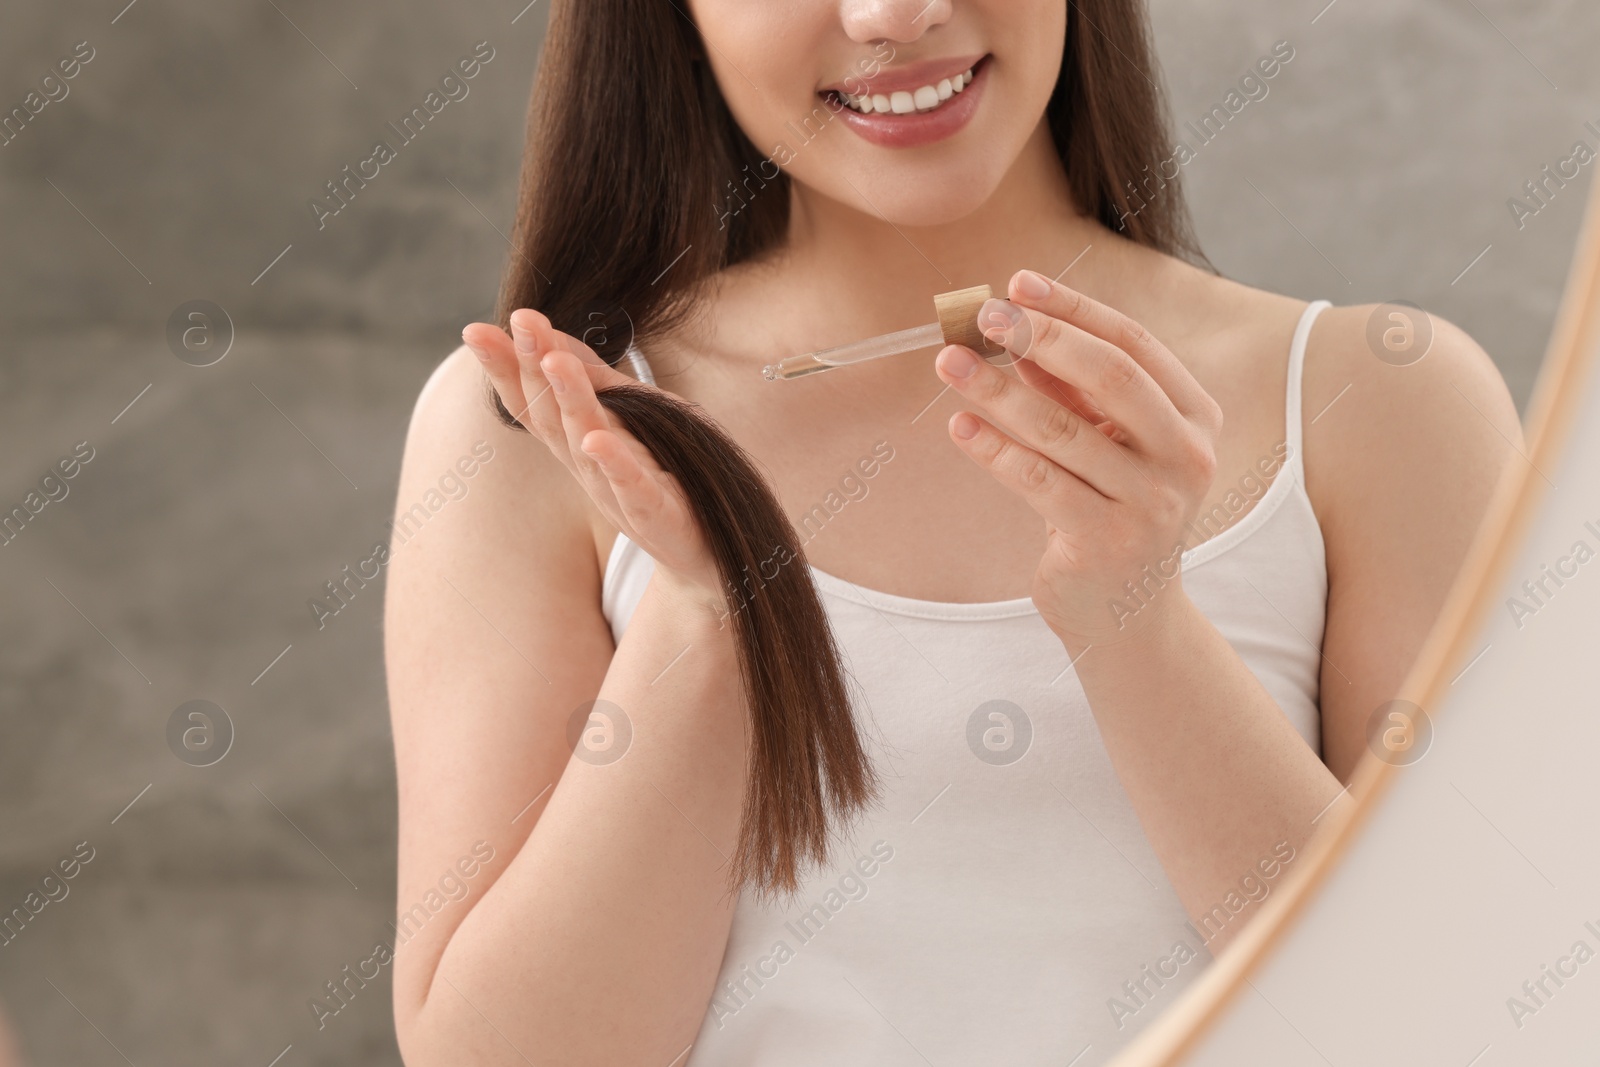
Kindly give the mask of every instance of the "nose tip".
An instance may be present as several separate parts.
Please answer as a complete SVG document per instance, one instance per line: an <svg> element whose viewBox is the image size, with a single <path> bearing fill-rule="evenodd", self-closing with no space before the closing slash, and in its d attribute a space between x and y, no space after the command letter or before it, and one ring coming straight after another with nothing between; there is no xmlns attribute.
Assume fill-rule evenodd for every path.
<svg viewBox="0 0 1600 1067"><path fill-rule="evenodd" d="M845 29L852 40L865 44L894 43L908 43L916 40L930 28L948 21L952 12L952 0L844 0L841 18Z"/></svg>

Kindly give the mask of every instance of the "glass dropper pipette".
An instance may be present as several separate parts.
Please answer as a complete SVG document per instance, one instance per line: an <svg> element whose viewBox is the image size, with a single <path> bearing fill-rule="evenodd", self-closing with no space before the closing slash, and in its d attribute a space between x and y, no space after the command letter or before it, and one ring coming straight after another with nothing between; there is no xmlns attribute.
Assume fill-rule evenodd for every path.
<svg viewBox="0 0 1600 1067"><path fill-rule="evenodd" d="M847 365L871 360L944 343L943 331L938 323L930 323L918 327L873 337L818 351L794 356L763 367L762 374L766 380L790 379Z"/></svg>
<svg viewBox="0 0 1600 1067"><path fill-rule="evenodd" d="M981 354L995 350L995 346L983 337L977 323L977 312L992 293L990 286L983 285L935 295L934 302L939 321L822 350L793 356L763 367L762 374L767 381L785 380L936 345L963 344L973 348Z"/></svg>

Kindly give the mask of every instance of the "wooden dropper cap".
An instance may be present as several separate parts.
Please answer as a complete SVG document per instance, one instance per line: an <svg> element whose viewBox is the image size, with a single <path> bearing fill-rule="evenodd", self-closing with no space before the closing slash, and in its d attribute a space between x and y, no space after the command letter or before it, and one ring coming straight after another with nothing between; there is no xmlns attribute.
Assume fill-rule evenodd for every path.
<svg viewBox="0 0 1600 1067"><path fill-rule="evenodd" d="M981 355L1002 353L1003 348L984 337L977 319L979 310L985 302L993 296L991 287L986 284L937 294L933 299L939 324L946 344L959 344L970 348Z"/></svg>

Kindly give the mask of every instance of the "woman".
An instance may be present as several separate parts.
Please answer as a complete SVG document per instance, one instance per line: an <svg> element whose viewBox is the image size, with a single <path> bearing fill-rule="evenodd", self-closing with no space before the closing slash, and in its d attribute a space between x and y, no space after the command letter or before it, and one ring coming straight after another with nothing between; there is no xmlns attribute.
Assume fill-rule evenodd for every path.
<svg viewBox="0 0 1600 1067"><path fill-rule="evenodd" d="M475 323L418 398L400 485L402 512L480 441L493 447L464 497L431 521L392 563L385 625L401 799L396 1028L408 1063L819 1064L1104 1062L1198 973L1284 875L1363 755L1368 718L1393 696L1438 609L1520 430L1494 365L1462 331L1435 319L1426 357L1399 367L1367 345L1371 307L1331 307L1247 288L1200 267L1173 178L1149 179L1171 155L1140 5L1130 0L858 0L556 3L536 87L517 235L502 301L511 329ZM883 783L881 799L790 896L773 902L727 891L745 781L744 712L720 582L677 485L596 400L596 391L638 377L698 405L759 462L796 527L858 694L855 708ZM929 321L932 294L982 283L1007 296L984 315L1011 355L985 360L958 346L888 358L793 381L762 380L775 359ZM493 847L462 901L407 911L477 841ZM485 400L484 378L531 437L507 431Z"/></svg>

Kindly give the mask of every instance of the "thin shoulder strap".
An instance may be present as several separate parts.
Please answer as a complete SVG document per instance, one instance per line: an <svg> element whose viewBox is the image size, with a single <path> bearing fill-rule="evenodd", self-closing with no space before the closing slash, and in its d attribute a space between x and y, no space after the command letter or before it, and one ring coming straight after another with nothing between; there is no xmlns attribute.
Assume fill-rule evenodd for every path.
<svg viewBox="0 0 1600 1067"><path fill-rule="evenodd" d="M652 385L656 384L651 368L643 353L634 342L631 341L624 354L623 361L627 363L632 375L641 382Z"/></svg>
<svg viewBox="0 0 1600 1067"><path fill-rule="evenodd" d="M1306 306L1299 321L1292 340L1287 370L1285 417L1285 433L1289 451L1289 462L1296 462L1300 458L1302 443L1302 385L1304 360L1307 343L1313 325L1320 312L1332 304L1327 300L1317 300Z"/></svg>

